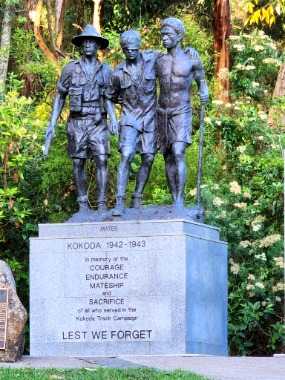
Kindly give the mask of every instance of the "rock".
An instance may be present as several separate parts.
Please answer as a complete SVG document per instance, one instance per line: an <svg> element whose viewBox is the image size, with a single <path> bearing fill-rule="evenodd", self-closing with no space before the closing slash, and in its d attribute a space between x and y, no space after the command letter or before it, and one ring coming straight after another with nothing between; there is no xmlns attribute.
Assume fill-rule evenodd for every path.
<svg viewBox="0 0 285 380"><path fill-rule="evenodd" d="M5 262L0 260L0 288L8 288L8 308L7 323L6 344L6 348L0 350L0 362L14 362L21 358L23 352L24 344L24 327L26 323L27 319L27 312L19 299L17 295L15 281L12 273L10 268Z"/></svg>

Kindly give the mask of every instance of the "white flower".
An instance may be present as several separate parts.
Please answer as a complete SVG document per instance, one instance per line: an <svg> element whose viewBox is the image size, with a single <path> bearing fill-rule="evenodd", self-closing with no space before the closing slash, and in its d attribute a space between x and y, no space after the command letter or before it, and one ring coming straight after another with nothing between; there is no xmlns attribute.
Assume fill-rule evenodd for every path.
<svg viewBox="0 0 285 380"><path fill-rule="evenodd" d="M223 101L218 99L216 99L212 101L212 104L221 105L223 104Z"/></svg>
<svg viewBox="0 0 285 380"><path fill-rule="evenodd" d="M264 289L265 288L264 284L260 282L256 282L255 285L255 287L259 287L260 289Z"/></svg>
<svg viewBox="0 0 285 380"><path fill-rule="evenodd" d="M240 269L240 265L238 263L234 263L234 261L230 267L230 271L234 274L238 274Z"/></svg>
<svg viewBox="0 0 285 380"><path fill-rule="evenodd" d="M236 194L241 194L241 188L239 184L235 181L232 181L230 184L230 192Z"/></svg>
<svg viewBox="0 0 285 380"><path fill-rule="evenodd" d="M281 267L279 268L284 268L284 261L283 257L275 257L274 260L276 264L276 266Z"/></svg>
<svg viewBox="0 0 285 380"><path fill-rule="evenodd" d="M259 87L261 85L257 82L254 82L253 80L252 84L253 88Z"/></svg>
<svg viewBox="0 0 285 380"><path fill-rule="evenodd" d="M255 276L253 274L249 274L248 277L249 280L255 280Z"/></svg>
<svg viewBox="0 0 285 380"><path fill-rule="evenodd" d="M255 258L258 259L263 260L261 261L266 261L266 256L264 252L263 253L255 255Z"/></svg>
<svg viewBox="0 0 285 380"><path fill-rule="evenodd" d="M272 246L275 242L280 240L281 238L280 234L272 234L274 235L270 235L260 240L259 248Z"/></svg>
<svg viewBox="0 0 285 380"><path fill-rule="evenodd" d="M216 119L215 124L219 126L222 124L222 121L218 120L217 121Z"/></svg>
<svg viewBox="0 0 285 380"><path fill-rule="evenodd" d="M193 189L188 193L192 196L196 196L197 194L197 189L195 188L196 189Z"/></svg>
<svg viewBox="0 0 285 380"><path fill-rule="evenodd" d="M238 69L243 69L246 67L240 63L239 63L235 66L237 70Z"/></svg>
<svg viewBox="0 0 285 380"><path fill-rule="evenodd" d="M277 49L275 44L272 42L267 42L269 43L265 43L265 45L270 47L272 50L276 50Z"/></svg>
<svg viewBox="0 0 285 380"><path fill-rule="evenodd" d="M234 203L234 205L236 208L240 208L243 209L247 207L247 203L243 202L239 203Z"/></svg>
<svg viewBox="0 0 285 380"><path fill-rule="evenodd" d="M246 240L242 241L239 243L239 245L240 247L245 248L246 248L252 245L250 241Z"/></svg>
<svg viewBox="0 0 285 380"><path fill-rule="evenodd" d="M262 120L266 120L267 118L267 116L265 112L263 111L259 111L258 113L258 117Z"/></svg>
<svg viewBox="0 0 285 380"><path fill-rule="evenodd" d="M245 47L245 45L241 44L234 44L233 47L235 49L238 51L243 51Z"/></svg>
<svg viewBox="0 0 285 380"><path fill-rule="evenodd" d="M246 150L246 146L239 146L237 147L237 151L239 151L242 155Z"/></svg>
<svg viewBox="0 0 285 380"><path fill-rule="evenodd" d="M243 36L244 38L253 39L254 37L250 35L246 34L243 34Z"/></svg>
<svg viewBox="0 0 285 380"><path fill-rule="evenodd" d="M266 64L274 64L278 65L279 63L279 61L277 59L273 58L264 58L262 62Z"/></svg>
<svg viewBox="0 0 285 380"><path fill-rule="evenodd" d="M221 198L217 197L216 196L213 200L213 204L216 206L220 206L224 204L224 201L221 200Z"/></svg>
<svg viewBox="0 0 285 380"><path fill-rule="evenodd" d="M255 45L254 48L254 50L258 52L259 51L260 51L264 50L264 46L260 45Z"/></svg>
<svg viewBox="0 0 285 380"><path fill-rule="evenodd" d="M240 38L240 36L234 35L230 35L229 38L231 40L239 40Z"/></svg>
<svg viewBox="0 0 285 380"><path fill-rule="evenodd" d="M246 198L250 199L251 198L251 194L248 192L244 192L243 196Z"/></svg>
<svg viewBox="0 0 285 380"><path fill-rule="evenodd" d="M277 283L276 285L272 287L273 292L277 292L283 290L284 290L284 284L282 283Z"/></svg>
<svg viewBox="0 0 285 380"><path fill-rule="evenodd" d="M205 117L205 119L204 119L206 124L210 124L211 122L211 118L209 117Z"/></svg>
<svg viewBox="0 0 285 380"><path fill-rule="evenodd" d="M256 67L253 65L249 65L245 66L245 69L249 71L250 70L254 70Z"/></svg>

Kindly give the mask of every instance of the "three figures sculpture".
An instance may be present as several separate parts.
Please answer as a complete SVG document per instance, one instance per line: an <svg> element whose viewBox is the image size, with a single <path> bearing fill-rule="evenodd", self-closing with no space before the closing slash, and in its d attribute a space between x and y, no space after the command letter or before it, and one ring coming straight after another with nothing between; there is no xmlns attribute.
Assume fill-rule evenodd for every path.
<svg viewBox="0 0 285 380"><path fill-rule="evenodd" d="M86 159L94 159L96 166L96 179L99 193L97 201L99 213L105 213L107 201L108 159L110 154L109 135L119 135L119 151L121 156L117 174L116 205L112 212L112 216L121 216L125 211L126 189L130 173L131 163L136 153L141 154L141 164L136 177L136 184L130 207L140 210L144 189L149 177L156 152L159 148L164 158L167 182L173 199L172 212L176 215L184 212L184 193L186 178L185 152L191 141L192 120L191 89L193 80L196 81L201 102L199 156L197 190L197 202L200 207L201 193L203 134L203 124L205 107L209 96L201 59L197 51L192 48L181 49L181 45L185 32L182 21L173 17L162 20L161 35L163 45L166 49L166 53L150 50L141 52L141 36L134 30L125 31L120 37L120 44L126 59L113 70L107 65L97 59L97 51L108 47L109 41L100 35L92 25L87 25L81 34L72 39L72 43L82 48L84 56L67 64L63 69L57 87L57 92L53 105L50 122L46 132L46 156L52 138L55 133L56 122L63 108L67 95L69 96L70 114L67 123L68 156L73 159L73 173L80 213L86 213L88 209L88 197L86 191L86 175L84 170ZM116 119L115 106L120 101L122 105L120 124ZM159 88L159 97L157 98L157 81ZM111 125L107 125L107 114Z"/></svg>

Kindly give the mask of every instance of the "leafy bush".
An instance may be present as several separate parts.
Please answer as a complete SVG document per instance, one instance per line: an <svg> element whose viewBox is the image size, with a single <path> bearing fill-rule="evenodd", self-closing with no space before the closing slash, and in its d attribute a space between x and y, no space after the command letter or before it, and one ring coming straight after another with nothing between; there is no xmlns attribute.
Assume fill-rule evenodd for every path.
<svg viewBox="0 0 285 380"><path fill-rule="evenodd" d="M281 115L284 111L285 99L272 99L267 95L272 93L278 70L277 53L271 41L262 33L253 32L252 36L240 36L244 46L233 45L233 70L230 74L232 89L232 102L225 104L219 100L214 100L209 106L208 114L205 120L205 144L204 175L202 193L202 199L205 210L205 222L220 227L222 239L229 243L229 345L231 355L270 355L283 349L284 343L284 280L283 237L281 233L283 229L283 163L282 152L285 142ZM195 201L196 188L188 192L189 200ZM268 61L266 57L271 53L275 56L274 60ZM255 66L247 69L248 65ZM270 120L272 114L274 120Z"/></svg>
<svg viewBox="0 0 285 380"><path fill-rule="evenodd" d="M0 243L1 259L5 260L13 271L18 287L19 295L28 309L28 251L29 237L37 232L37 223L44 220L42 207L43 199L38 190L41 182L41 158L42 150L39 139L43 127L40 120L32 118L32 107L33 103L31 99L18 95L19 82L12 80L7 84L10 89L6 94L2 94L0 105L0 219L1 223L0 230Z"/></svg>

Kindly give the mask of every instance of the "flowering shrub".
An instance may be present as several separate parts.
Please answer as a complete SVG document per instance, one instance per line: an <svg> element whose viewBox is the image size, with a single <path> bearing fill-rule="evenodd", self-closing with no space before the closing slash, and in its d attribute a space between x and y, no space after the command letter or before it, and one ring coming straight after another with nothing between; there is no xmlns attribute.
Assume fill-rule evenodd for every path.
<svg viewBox="0 0 285 380"><path fill-rule="evenodd" d="M257 30L250 34L241 34L237 36L230 36L230 40L232 60L232 70L230 74L231 81L234 81L234 86L233 90L236 95L246 96L250 95L255 99L259 101L264 101L268 95L271 95L274 84L280 63L278 50L276 45L262 30Z"/></svg>
<svg viewBox="0 0 285 380"><path fill-rule="evenodd" d="M250 35L232 36L231 47L233 67L231 72L227 73L231 80L231 102L226 103L216 98L208 107L205 123L205 139L203 177L202 202L205 209L205 223L219 227L221 231L221 238L228 242L229 264L229 345L231 355L268 355L282 351L284 344L284 286L283 221L283 161L282 154L285 144L283 119L279 116L284 113L285 99L271 99L278 71L278 50L270 38L260 31L255 31ZM190 189L188 195L190 203L195 201L196 189Z"/></svg>
<svg viewBox="0 0 285 380"><path fill-rule="evenodd" d="M282 349L284 333L283 304L284 285L283 280L284 263L283 258L283 240L280 233L280 225L260 202L250 187L241 185L236 181L228 181L224 178L218 185L209 183L202 190L204 204L206 211L206 223L221 227L221 235L229 244L229 338L231 353L242 355L249 354L262 355L271 353Z"/></svg>

